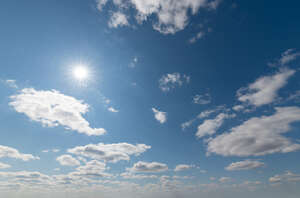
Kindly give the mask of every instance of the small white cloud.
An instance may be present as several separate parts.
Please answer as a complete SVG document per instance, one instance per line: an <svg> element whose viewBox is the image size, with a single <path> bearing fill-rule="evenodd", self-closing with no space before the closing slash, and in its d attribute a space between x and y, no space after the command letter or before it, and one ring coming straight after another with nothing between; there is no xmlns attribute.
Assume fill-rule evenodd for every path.
<svg viewBox="0 0 300 198"><path fill-rule="evenodd" d="M140 144L134 145L126 143L109 144L105 144L101 143L99 144L89 144L85 146L78 146L74 148L70 149L68 149L68 152L72 154L87 157L93 159L107 161L105 162L110 162L115 163L122 160L126 160L126 161L130 160L130 155L134 155L137 156L151 148L152 147L144 144Z"/></svg>
<svg viewBox="0 0 300 198"><path fill-rule="evenodd" d="M152 175L138 174L134 174L130 172L124 172L126 173L121 173L123 174L119 175L126 179L155 179L159 177L156 175Z"/></svg>
<svg viewBox="0 0 300 198"><path fill-rule="evenodd" d="M1 145L0 146L0 158L12 158L19 159L25 161L34 160L38 160L39 158L40 157L36 157L30 154L26 154L20 153L17 149Z"/></svg>
<svg viewBox="0 0 300 198"><path fill-rule="evenodd" d="M112 107L110 107L109 106L108 111L115 113L118 113L120 111Z"/></svg>
<svg viewBox="0 0 300 198"><path fill-rule="evenodd" d="M125 26L129 26L129 21L128 23L127 17L126 15L120 12L114 12L110 19L109 23L108 24L110 28L115 28Z"/></svg>
<svg viewBox="0 0 300 198"><path fill-rule="evenodd" d="M5 81L5 85L6 83L9 87L17 89L18 87L16 83L16 80L8 79L6 80Z"/></svg>
<svg viewBox="0 0 300 198"><path fill-rule="evenodd" d="M218 181L222 183L226 183L231 181L231 178L229 177L221 177Z"/></svg>
<svg viewBox="0 0 300 198"><path fill-rule="evenodd" d="M211 103L211 97L209 93L205 93L207 94L200 95L198 94L193 97L193 103L203 105Z"/></svg>
<svg viewBox="0 0 300 198"><path fill-rule="evenodd" d="M12 167L10 165L3 163L0 162L0 169L6 169Z"/></svg>
<svg viewBox="0 0 300 198"><path fill-rule="evenodd" d="M56 158L56 160L63 166L79 166L80 164L80 162L76 159L74 158L70 155L63 155Z"/></svg>
<svg viewBox="0 0 300 198"><path fill-rule="evenodd" d="M238 100L242 102L247 102L255 106L260 106L272 103L277 98L278 92L279 90L287 84L287 80L297 71L286 68L282 69L277 73L273 75L269 76L265 76L261 77L251 84L246 88L242 88L237 92Z"/></svg>
<svg viewBox="0 0 300 198"><path fill-rule="evenodd" d="M185 83L189 83L190 81L190 77L184 74L184 75L179 74L181 73L176 73L175 71L175 73L163 75L160 79L159 82L159 86L162 91L166 92L171 90L178 86L182 86L184 82Z"/></svg>
<svg viewBox="0 0 300 198"><path fill-rule="evenodd" d="M243 160L245 161L241 161L232 163L225 168L226 170L231 171L248 170L259 168L264 166L265 164L263 162L252 160Z"/></svg>
<svg viewBox="0 0 300 198"><path fill-rule="evenodd" d="M204 121L201 125L198 126L198 129L196 135L199 139L200 138L207 135L211 135L215 134L220 127L221 127L225 120L226 119L232 118L235 117L235 114L230 114L220 113L218 116L213 119L209 119Z"/></svg>
<svg viewBox="0 0 300 198"><path fill-rule="evenodd" d="M132 61L130 62L129 67L130 68L135 68L137 63L138 63L138 57L134 57Z"/></svg>
<svg viewBox="0 0 300 198"><path fill-rule="evenodd" d="M300 182L300 175L298 174L293 173L290 171L286 171L285 173L280 175L276 175L272 177L269 178L269 182L272 183L278 183L295 182Z"/></svg>
<svg viewBox="0 0 300 198"><path fill-rule="evenodd" d="M102 128L91 128L89 122L82 117L82 114L88 113L89 105L84 103L80 100L78 100L70 96L65 95L55 90L47 91L39 91L32 88L27 88L22 90L21 90L19 94L10 97L11 101L9 104L11 106L19 113L23 113L27 116L32 120L43 124L43 126L53 127L56 126L61 125L70 130L74 130L80 133L83 133L90 136L93 135L102 135L107 132Z"/></svg>
<svg viewBox="0 0 300 198"><path fill-rule="evenodd" d="M242 105L236 105L231 108L235 111L240 111L244 109L245 107Z"/></svg>
<svg viewBox="0 0 300 198"><path fill-rule="evenodd" d="M181 164L180 164L176 166L174 170L176 172L187 170L195 167L195 165Z"/></svg>
<svg viewBox="0 0 300 198"><path fill-rule="evenodd" d="M155 162L146 162L140 161L136 163L135 163L132 168L127 168L126 170L130 172L161 172L166 171L168 170L168 166L166 164Z"/></svg>
<svg viewBox="0 0 300 198"><path fill-rule="evenodd" d="M161 123L162 124L166 122L167 120L167 113L165 112L160 111L154 108L152 108L152 110L154 114L155 119Z"/></svg>
<svg viewBox="0 0 300 198"><path fill-rule="evenodd" d="M189 39L189 43L193 44L194 43L198 40L203 38L206 34L204 31L201 31L199 32L193 37Z"/></svg>

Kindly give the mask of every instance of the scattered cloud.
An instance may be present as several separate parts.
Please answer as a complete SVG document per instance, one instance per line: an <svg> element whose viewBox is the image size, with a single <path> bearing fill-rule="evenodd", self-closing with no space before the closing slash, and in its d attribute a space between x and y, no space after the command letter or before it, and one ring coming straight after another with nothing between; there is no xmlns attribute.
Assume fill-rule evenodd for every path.
<svg viewBox="0 0 300 198"><path fill-rule="evenodd" d="M194 43L198 40L203 38L206 34L205 32L201 31L199 32L193 37L189 39L189 43L193 44Z"/></svg>
<svg viewBox="0 0 300 198"><path fill-rule="evenodd" d="M135 68L137 63L138 63L138 57L134 57L132 61L130 62L129 67L130 68Z"/></svg>
<svg viewBox="0 0 300 198"><path fill-rule="evenodd" d="M31 120L35 121L40 122L45 126L52 127L56 126L61 125L70 130L74 130L80 133L83 133L90 136L93 135L102 135L107 132L102 128L91 128L89 122L82 117L82 114L88 113L89 105L84 103L80 100L78 100L70 96L65 95L55 90L47 91L39 91L32 88L26 88L21 90L19 94L10 97L11 101L9 104L11 106L19 113L23 113L28 116Z"/></svg>
<svg viewBox="0 0 300 198"><path fill-rule="evenodd" d="M18 87L16 81L17 80L8 79L6 81L5 79L5 84L12 88L17 89Z"/></svg>
<svg viewBox="0 0 300 198"><path fill-rule="evenodd" d="M190 81L190 77L184 74L185 75L183 75L179 73L175 72L175 73L163 75L159 80L159 86L162 91L166 92L171 90L172 89L176 88L178 86L182 86L184 82L185 83L189 83Z"/></svg>
<svg viewBox="0 0 300 198"><path fill-rule="evenodd" d="M243 161L235 162L230 164L230 165L225 168L226 170L231 171L248 170L259 168L264 166L265 164L263 162L252 160L245 160Z"/></svg>
<svg viewBox="0 0 300 198"><path fill-rule="evenodd" d="M47 150L42 150L43 153L46 153L51 152L56 153L60 151L60 149L50 149L52 150L45 149Z"/></svg>
<svg viewBox="0 0 300 198"><path fill-rule="evenodd" d="M290 95L287 99L288 100L290 100L298 102L300 101L300 90L297 90L296 92Z"/></svg>
<svg viewBox="0 0 300 198"><path fill-rule="evenodd" d="M120 111L112 107L110 107L109 106L108 111L115 113L118 113Z"/></svg>
<svg viewBox="0 0 300 198"><path fill-rule="evenodd" d="M246 121L240 125L232 128L229 133L225 133L218 136L208 141L208 153L214 153L225 156L260 156L268 154L277 153L286 153L295 151L300 149L300 144L295 143L290 139L282 135L283 134L288 132L291 128L291 123L295 122L300 121L300 107L278 107L274 109L277 111L272 115L268 116L254 117Z"/></svg>
<svg viewBox="0 0 300 198"><path fill-rule="evenodd" d="M286 171L285 173L280 175L276 175L274 176L269 178L269 182L272 183L276 183L293 182L300 182L300 175L298 174L293 173L290 171Z"/></svg>
<svg viewBox="0 0 300 198"><path fill-rule="evenodd" d="M38 160L39 158L40 157L36 157L30 154L26 154L20 153L17 149L1 145L0 146L0 158L12 158L19 159L25 161L34 160Z"/></svg>
<svg viewBox="0 0 300 198"><path fill-rule="evenodd" d="M80 162L76 159L74 158L70 155L62 155L56 158L56 160L63 166L79 166L80 164Z"/></svg>
<svg viewBox="0 0 300 198"><path fill-rule="evenodd" d="M10 165L3 163L0 162L0 169L6 169L12 167Z"/></svg>
<svg viewBox="0 0 300 198"><path fill-rule="evenodd" d="M159 177L156 175L151 175L139 174L135 174L128 172L124 172L126 173L121 173L123 174L119 175L126 179L155 179Z"/></svg>
<svg viewBox="0 0 300 198"><path fill-rule="evenodd" d="M198 94L193 97L193 103L203 105L211 103L211 97L209 93L205 93L207 94L200 95Z"/></svg>
<svg viewBox="0 0 300 198"><path fill-rule="evenodd" d="M121 160L126 160L126 161L130 160L130 155L134 155L137 156L149 149L152 147L144 144L140 144L134 145L126 143L108 144L98 143L100 144L89 144L85 146L78 146L74 148L70 149L68 149L68 152L77 155L87 157L93 159L106 161L104 162L110 162L115 163Z"/></svg>
<svg viewBox="0 0 300 198"><path fill-rule="evenodd" d="M139 0L121 1L116 0L111 1L118 10L126 10L134 8L137 13L135 17L138 24L141 24L151 18L149 16L156 16L151 20L155 20L153 23L153 28L163 34L174 34L179 31L184 29L188 25L189 21L190 14L195 15L199 13L200 8L208 10L215 10L221 2L220 0L184 0L180 1L174 0L159 0L153 1L143 0ZM97 7L99 11L102 11L104 6L107 4L108 0L97 0ZM108 25L111 27L117 27L119 26Z"/></svg>
<svg viewBox="0 0 300 198"><path fill-rule="evenodd" d="M152 108L152 110L154 114L155 119L161 123L162 124L166 122L167 120L167 113L165 112L160 111L154 108Z"/></svg>
<svg viewBox="0 0 300 198"><path fill-rule="evenodd" d="M213 119L209 119L204 121L201 125L198 126L198 129L196 135L199 139L200 138L207 135L211 135L215 134L220 127L221 127L225 120L226 119L232 118L235 117L235 114L229 114L221 113Z"/></svg>
<svg viewBox="0 0 300 198"><path fill-rule="evenodd" d="M174 170L176 172L187 170L195 167L195 165L181 164L180 164L176 166Z"/></svg>
<svg viewBox="0 0 300 198"><path fill-rule="evenodd" d="M146 162L140 161L136 163L131 168L127 168L127 171L132 172L161 172L166 171L168 170L168 166L166 164L155 162Z"/></svg>
<svg viewBox="0 0 300 198"><path fill-rule="evenodd" d="M120 12L114 12L111 17L108 24L110 28L116 28L124 26L129 26L129 21L128 23L127 17L126 15Z"/></svg>
<svg viewBox="0 0 300 198"><path fill-rule="evenodd" d="M231 108L235 111L240 111L244 109L245 107L242 105L236 105Z"/></svg>
<svg viewBox="0 0 300 198"><path fill-rule="evenodd" d="M260 106L272 103L277 98L278 92L279 90L287 84L287 80L295 73L295 70L290 69L286 68L283 68L278 72L273 75L269 76L265 76L261 77L251 84L246 88L242 88L237 92L238 100L242 102L247 102L255 106Z"/></svg>
<svg viewBox="0 0 300 198"><path fill-rule="evenodd" d="M226 183L231 181L231 178L229 177L221 177L218 181L222 183Z"/></svg>
<svg viewBox="0 0 300 198"><path fill-rule="evenodd" d="M268 65L272 67L280 65L278 66L284 66L294 61L300 56L300 52L296 52L296 50L294 49L290 49L286 50L286 51L282 53L280 58L274 62L269 63Z"/></svg>

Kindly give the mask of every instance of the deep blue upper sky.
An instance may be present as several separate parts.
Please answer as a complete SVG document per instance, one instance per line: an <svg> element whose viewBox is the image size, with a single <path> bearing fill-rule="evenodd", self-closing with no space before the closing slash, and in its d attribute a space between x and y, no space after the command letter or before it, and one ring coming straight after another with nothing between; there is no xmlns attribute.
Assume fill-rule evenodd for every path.
<svg viewBox="0 0 300 198"><path fill-rule="evenodd" d="M125 197L211 197L240 197L241 193L245 197L299 197L300 170L299 165L300 141L300 88L299 63L300 49L299 2L218 0L120 0L24 1L8 0L0 3L0 62L0 197L18 197L21 191L25 197L82 197L93 198L101 194L104 198ZM87 78L80 79L74 74L79 67L88 73Z"/></svg>

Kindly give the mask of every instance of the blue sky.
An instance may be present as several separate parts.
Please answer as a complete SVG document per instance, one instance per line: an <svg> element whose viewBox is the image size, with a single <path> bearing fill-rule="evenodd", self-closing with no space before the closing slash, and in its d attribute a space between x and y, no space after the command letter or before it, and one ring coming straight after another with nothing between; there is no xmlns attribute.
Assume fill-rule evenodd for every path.
<svg viewBox="0 0 300 198"><path fill-rule="evenodd" d="M120 196L146 198L155 196L164 198L175 197L195 198L200 197L299 197L300 170L299 166L300 138L300 97L299 80L300 48L299 3L276 1L271 3L266 1L210 0L118 0L25 1L2 1L0 10L1 32L0 56L1 60L0 75L0 197L39 197L46 198L56 196L60 198L94 197L113 198Z"/></svg>

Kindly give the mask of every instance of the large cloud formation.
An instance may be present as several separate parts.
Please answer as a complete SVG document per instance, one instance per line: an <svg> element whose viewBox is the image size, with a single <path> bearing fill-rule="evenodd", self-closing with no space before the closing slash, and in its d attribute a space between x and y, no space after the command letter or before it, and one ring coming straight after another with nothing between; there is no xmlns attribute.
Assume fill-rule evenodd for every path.
<svg viewBox="0 0 300 198"><path fill-rule="evenodd" d="M88 113L89 105L80 100L78 100L73 97L62 94L56 90L46 91L41 90L41 91L30 88L26 88L21 90L19 94L11 96L11 102L9 103L18 113L23 113L30 118L30 119L41 123L45 126L52 127L60 125L64 126L67 129L74 130L80 133L83 133L90 136L93 135L101 135L107 132L102 128L91 128L89 122L82 117L82 114Z"/></svg>
<svg viewBox="0 0 300 198"><path fill-rule="evenodd" d="M155 21L153 24L153 28L158 31L164 34L173 34L179 31L184 29L187 25L189 21L189 14L196 15L201 7L202 8L208 10L215 10L218 6L221 0L114 0L110 2L112 2L118 10L126 11L130 8L136 9L136 15L135 17L138 23L140 24L148 20L150 16L155 16ZM97 0L97 7L99 11L102 11L104 6L107 4L108 0ZM111 24L114 18L114 14L112 14L112 17L109 23Z"/></svg>
<svg viewBox="0 0 300 198"><path fill-rule="evenodd" d="M276 111L273 115L267 116L258 117L254 117L246 121L240 125L231 129L229 133L225 133L214 138L209 140L207 149L208 153L214 153L225 156L260 156L268 154L277 153L286 153L298 150L300 149L300 144L293 142L291 139L284 136L281 134L287 133L291 128L291 123L293 123L300 120L300 107L276 107Z"/></svg>

